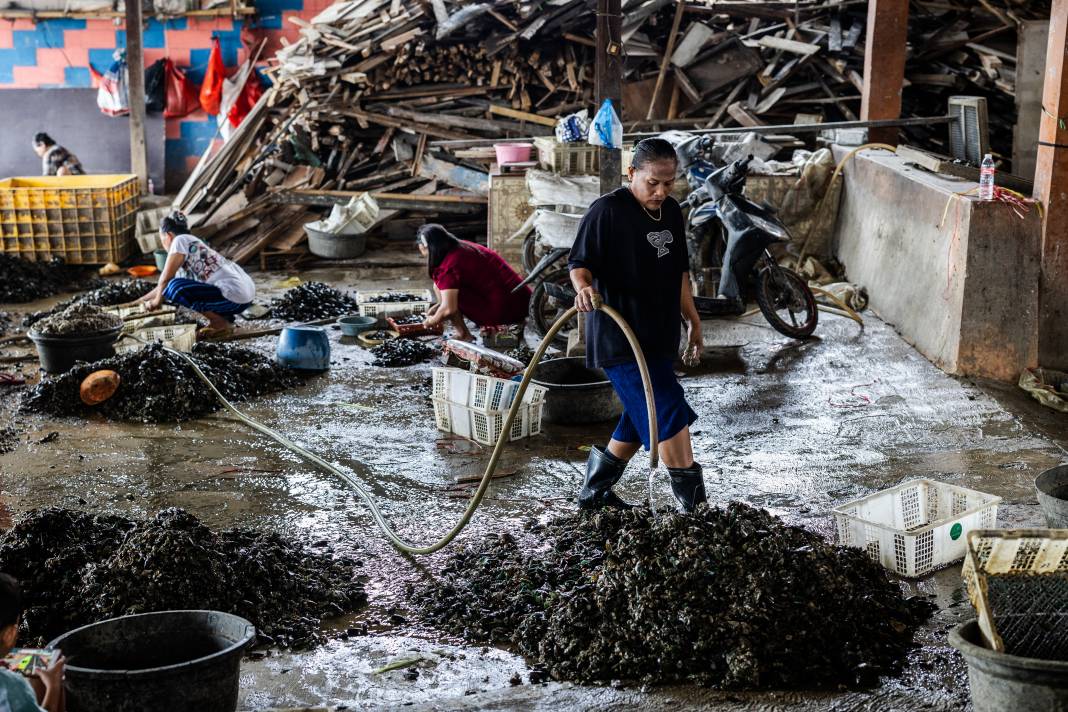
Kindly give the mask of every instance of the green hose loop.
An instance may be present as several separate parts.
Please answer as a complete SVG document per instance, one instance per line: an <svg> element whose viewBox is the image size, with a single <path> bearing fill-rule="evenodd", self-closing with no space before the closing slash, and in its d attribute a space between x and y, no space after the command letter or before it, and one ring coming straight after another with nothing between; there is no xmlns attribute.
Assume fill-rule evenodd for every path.
<svg viewBox="0 0 1068 712"><path fill-rule="evenodd" d="M211 382L199 367L188 355L165 347L168 351L181 357L189 364L200 379L205 382L222 404L240 420L253 429L267 436L304 459L345 481L367 505L375 522L392 544L400 551L409 554L431 554L448 545L467 525L480 505L497 466L534 369L528 366L512 403L482 479L460 520L439 540L426 546L410 543L400 538L392 529L369 492L351 476L279 433L247 416L230 403ZM595 306L612 318L624 333L635 356L641 375L645 392L650 433L649 468L653 471L658 465L658 431L652 386L645 358L635 335L621 315L615 309L598 302ZM579 311L573 306L557 320L545 335L530 363L537 364L557 333Z"/></svg>

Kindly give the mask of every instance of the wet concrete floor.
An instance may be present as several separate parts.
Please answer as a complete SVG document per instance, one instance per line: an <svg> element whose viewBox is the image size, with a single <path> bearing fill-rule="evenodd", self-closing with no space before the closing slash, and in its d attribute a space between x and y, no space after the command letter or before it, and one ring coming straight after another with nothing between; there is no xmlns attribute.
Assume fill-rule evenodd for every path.
<svg viewBox="0 0 1068 712"><path fill-rule="evenodd" d="M310 653L277 653L243 664L240 710L288 708L541 709L707 708L729 710L964 710L968 697L965 667L945 641L948 629L973 615L955 565L918 581L901 581L903 590L932 596L941 608L924 629L904 675L868 692L721 693L697 688L588 687L557 683L529 685L525 661L507 650L467 645L419 623L405 605L405 587L421 585L440 563L443 554L413 560L400 556L380 537L364 504L343 484L224 415L175 426L53 419L11 414L18 393L9 388L1 397L0 428L12 423L21 431L14 451L0 456L0 498L13 513L49 504L145 517L166 506L183 506L213 527L244 525L277 530L359 552L371 581L369 610L335 624L337 639ZM1032 403L1009 386L952 379L935 368L874 315L866 314L867 328L827 314L811 342L796 343L765 327L759 315L740 322L706 321L706 356L681 382L700 419L694 426L695 453L706 466L706 489L713 502L743 501L766 508L792 522L833 537L831 507L909 479L932 478L1002 496L998 526L1042 525L1032 481L1041 470L1066 460L1064 417ZM445 492L457 476L480 475L491 449L437 432L429 400L430 365L398 369L375 369L367 352L332 330L332 370L298 389L245 404L244 410L353 474L371 490L395 528L410 540L428 543L447 531L467 503ZM571 509L585 462L582 446L606 441L613 424L577 427L546 426L542 435L510 445L497 471L515 473L496 482L461 541ZM348 289L427 286L418 269L402 258L390 267L321 270L301 275ZM634 462L617 491L632 502L645 498L645 471ZM257 274L261 300L277 293L282 273ZM420 676L409 682L402 669L375 673L389 663L413 658ZM262 337L242 344L271 352L274 338ZM663 475L655 493L659 504L671 502ZM366 621L370 634L347 636L347 628ZM517 687L508 682L516 672L524 682Z"/></svg>

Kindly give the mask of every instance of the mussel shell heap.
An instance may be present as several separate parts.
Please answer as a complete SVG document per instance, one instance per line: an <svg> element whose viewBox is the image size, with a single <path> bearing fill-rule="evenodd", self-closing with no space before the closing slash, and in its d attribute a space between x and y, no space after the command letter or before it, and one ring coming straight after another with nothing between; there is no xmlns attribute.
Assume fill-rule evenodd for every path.
<svg viewBox="0 0 1068 712"><path fill-rule="evenodd" d="M22 397L21 409L25 412L44 413L55 416L85 416L98 412L110 419L149 422L170 422L190 420L215 412L222 407L215 395L182 358L165 350L159 345L152 345L133 352L88 364L79 364L64 374L44 380ZM300 377L260 353L242 347L210 343L196 343L190 356L227 400L240 401L296 386L301 382ZM80 385L86 376L103 368L119 373L120 385L114 396L98 405L90 407L81 402Z"/></svg>
<svg viewBox="0 0 1068 712"><path fill-rule="evenodd" d="M112 306L129 303L148 293L155 287L155 283L145 280L138 279L134 280L126 279L110 282L70 299L66 300L47 310L32 313L23 319L23 326L31 326L42 319L62 311L75 304L88 304L101 307Z"/></svg>
<svg viewBox="0 0 1068 712"><path fill-rule="evenodd" d="M258 643L293 648L310 647L326 639L320 629L322 619L360 610L368 600L358 571L362 563L324 548L314 550L281 535L238 528L214 532L182 509L161 510L154 519L137 521L118 516L100 516L56 507L29 511L0 540L0 569L21 581L26 607L21 630L27 643L40 643L81 625L128 614L175 609L218 609L245 617L257 627Z"/></svg>
<svg viewBox="0 0 1068 712"><path fill-rule="evenodd" d="M431 345L422 341L402 337L392 339L370 349L371 354L375 357L372 365L382 367L404 367L427 361L440 353L438 349Z"/></svg>
<svg viewBox="0 0 1068 712"><path fill-rule="evenodd" d="M107 331L121 327L123 323L121 317L109 312L105 312L99 307L83 303L78 303L70 306L37 322L34 326L34 331L47 336L90 334Z"/></svg>
<svg viewBox="0 0 1068 712"><path fill-rule="evenodd" d="M56 259L49 261L32 262L0 252L0 303L24 303L51 296L61 291L75 276L80 269L67 266L62 260Z"/></svg>
<svg viewBox="0 0 1068 712"><path fill-rule="evenodd" d="M355 314L360 310L355 299L324 283L315 281L302 284L288 290L279 297L272 300L268 317L288 321L308 321Z"/></svg>
<svg viewBox="0 0 1068 712"><path fill-rule="evenodd" d="M880 675L899 673L914 631L933 609L925 600L905 599L880 566L861 550L828 545L819 537L744 504L732 503L725 509L702 507L693 515L662 514L655 518L645 509L573 514L530 527L530 540L522 544L509 534L490 536L450 555L440 577L428 588L411 591L429 621L472 640L511 643L557 678L579 681L627 679L653 683L688 681L730 689L855 687L874 684Z"/></svg>

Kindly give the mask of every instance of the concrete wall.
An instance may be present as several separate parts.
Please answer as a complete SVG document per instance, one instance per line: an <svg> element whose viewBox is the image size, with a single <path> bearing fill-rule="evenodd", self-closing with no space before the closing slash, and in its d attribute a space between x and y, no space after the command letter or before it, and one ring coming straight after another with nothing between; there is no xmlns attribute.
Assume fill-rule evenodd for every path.
<svg viewBox="0 0 1068 712"><path fill-rule="evenodd" d="M7 107L15 97L5 95L4 89L31 89L47 92L63 88L94 88L91 67L102 75L111 64L114 50L125 46L125 23L106 20L62 19L38 21L20 20L0 20L0 103ZM144 31L144 51L146 66L165 56L187 70L189 75L199 86L206 68L213 36L219 38L226 67L233 71L245 58L249 46L254 48L262 37L268 39L260 63L278 50L282 38L295 39L299 28L288 20L289 16L309 19L331 4L333 0L253 0L258 14L244 19L218 18L187 18L163 21L150 18ZM217 126L213 118L200 111L180 119L166 119L163 142L168 191L176 191L214 135ZM93 139L94 133L87 129L78 135L55 136L82 158ZM27 136L5 131L5 139L20 147L27 147L34 130L61 133L44 124L35 126ZM0 156L0 177L17 174L17 167ZM94 103L86 112L99 112ZM111 120L126 125L125 117ZM157 191L163 189L162 181L156 180Z"/></svg>
<svg viewBox="0 0 1068 712"><path fill-rule="evenodd" d="M1036 209L1021 219L1006 204L985 203L955 194L974 188L974 183L951 180L907 165L893 153L873 150L861 152L847 165L841 205L833 243L850 280L868 288L871 307L931 361L949 373L1015 380L1023 368L1036 365L1041 222Z"/></svg>
<svg viewBox="0 0 1068 712"><path fill-rule="evenodd" d="M87 171L94 173L128 173L130 168L129 128L127 119L110 117L97 110L95 89L70 89L43 90L17 89L0 92L0 126L4 127L4 140L0 142L0 162L5 176L18 175L38 176L41 172L41 159L31 149L31 139L36 131L45 130L78 157ZM155 186L164 186L164 120L161 114L146 116L146 136L149 154L150 175Z"/></svg>

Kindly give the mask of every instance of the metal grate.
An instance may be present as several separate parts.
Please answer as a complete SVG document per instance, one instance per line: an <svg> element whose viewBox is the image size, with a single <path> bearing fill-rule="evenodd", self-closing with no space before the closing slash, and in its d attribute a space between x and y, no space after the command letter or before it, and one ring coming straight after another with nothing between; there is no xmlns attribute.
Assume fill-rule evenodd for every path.
<svg viewBox="0 0 1068 712"><path fill-rule="evenodd" d="M989 136L987 106L986 99L982 97L954 96L949 99L948 113L957 119L949 124L951 154L955 159L963 160L976 166L980 165L984 155L989 152Z"/></svg>
<svg viewBox="0 0 1068 712"><path fill-rule="evenodd" d="M969 596L978 613L979 623L988 647L1012 655L1048 660L1068 661L1068 530L976 530L968 534L968 553L962 574L968 587Z"/></svg>

